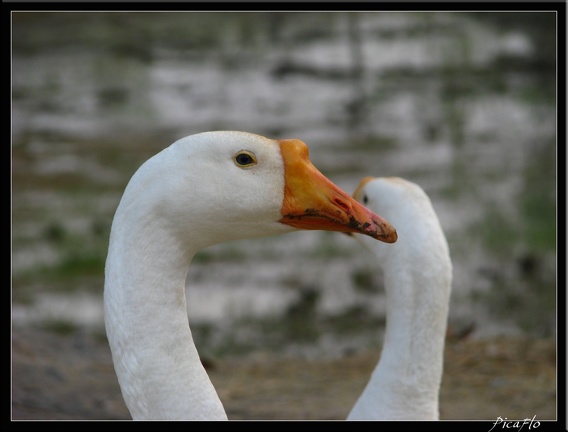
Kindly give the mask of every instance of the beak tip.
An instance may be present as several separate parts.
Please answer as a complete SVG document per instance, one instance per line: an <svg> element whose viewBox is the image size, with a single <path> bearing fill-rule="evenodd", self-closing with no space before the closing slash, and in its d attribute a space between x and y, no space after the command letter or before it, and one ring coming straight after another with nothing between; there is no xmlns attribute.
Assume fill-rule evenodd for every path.
<svg viewBox="0 0 568 432"><path fill-rule="evenodd" d="M373 232L372 237L383 242L388 243L395 243L398 239L398 234L396 230L392 225L388 224L378 224L380 228Z"/></svg>
<svg viewBox="0 0 568 432"><path fill-rule="evenodd" d="M378 240L382 241L382 242L391 244L396 242L398 238L396 231L392 232L384 233L379 233L374 237Z"/></svg>
<svg viewBox="0 0 568 432"><path fill-rule="evenodd" d="M364 229L363 234L366 234L375 239L387 243L392 243L396 242L398 238L398 234L396 230L392 224L388 221L377 215L378 214L371 213L370 219L371 223L366 224L362 227L367 229Z"/></svg>
<svg viewBox="0 0 568 432"><path fill-rule="evenodd" d="M398 239L398 235L396 230L394 228L393 230L387 237L387 243L395 243Z"/></svg>

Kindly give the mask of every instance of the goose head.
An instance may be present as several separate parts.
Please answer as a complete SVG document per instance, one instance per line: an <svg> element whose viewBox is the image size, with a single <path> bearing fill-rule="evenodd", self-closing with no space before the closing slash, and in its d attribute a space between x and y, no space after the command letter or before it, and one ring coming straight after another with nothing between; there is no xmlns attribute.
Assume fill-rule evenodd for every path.
<svg viewBox="0 0 568 432"><path fill-rule="evenodd" d="M319 230L359 233L389 243L396 241L396 231L389 222L367 209L325 177L310 161L308 148L304 142L294 139L276 140L249 133L233 131L213 131L188 136L177 141L144 163L132 178L124 194L117 217L148 219L148 224L159 222L160 227L171 231L171 237L201 248L225 241L277 234L298 229Z"/></svg>
<svg viewBox="0 0 568 432"><path fill-rule="evenodd" d="M361 180L353 195L354 199L361 203L372 211L377 212L397 226L398 239L395 245L388 245L378 242L369 242L365 236L354 236L379 258L379 262L391 272L397 271L418 272L428 269L428 273L437 277L444 276L445 282L439 285L448 286L451 278L451 263L447 241L439 220L429 197L419 185L399 177L366 177Z"/></svg>

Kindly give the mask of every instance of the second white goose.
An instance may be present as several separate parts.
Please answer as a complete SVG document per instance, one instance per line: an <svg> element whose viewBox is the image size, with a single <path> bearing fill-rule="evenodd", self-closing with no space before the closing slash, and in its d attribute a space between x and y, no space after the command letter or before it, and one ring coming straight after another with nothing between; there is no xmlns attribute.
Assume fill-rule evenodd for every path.
<svg viewBox="0 0 568 432"><path fill-rule="evenodd" d="M377 241L368 241L363 236L355 235L374 254L374 262L383 271L386 296L386 330L380 359L366 387L349 414L348 420L439 420L439 393L442 377L445 340L452 278L452 266L447 241L436 213L429 198L422 188L416 184L401 178L375 178L367 177L361 181L354 194L355 198L373 211L380 213L397 227L398 242L387 246Z"/></svg>

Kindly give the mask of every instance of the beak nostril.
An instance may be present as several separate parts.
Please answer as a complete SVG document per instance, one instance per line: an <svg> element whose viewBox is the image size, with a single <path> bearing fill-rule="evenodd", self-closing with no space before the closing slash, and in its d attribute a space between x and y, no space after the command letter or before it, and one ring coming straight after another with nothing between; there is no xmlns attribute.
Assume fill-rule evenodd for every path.
<svg viewBox="0 0 568 432"><path fill-rule="evenodd" d="M348 204L337 198L334 200L336 204L344 210L348 212L350 211L350 207Z"/></svg>

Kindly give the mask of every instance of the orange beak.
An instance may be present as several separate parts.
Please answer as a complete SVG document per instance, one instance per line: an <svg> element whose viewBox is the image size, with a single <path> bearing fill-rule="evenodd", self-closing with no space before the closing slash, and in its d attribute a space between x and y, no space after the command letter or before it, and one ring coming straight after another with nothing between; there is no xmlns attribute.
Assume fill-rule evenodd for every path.
<svg viewBox="0 0 568 432"><path fill-rule="evenodd" d="M282 215L280 222L300 229L311 230L322 230L364 234L387 243L394 243L397 239L397 232L389 222L369 210L334 184L317 169L311 162L306 144L299 140L279 140L285 171L285 193L281 211Z"/></svg>

